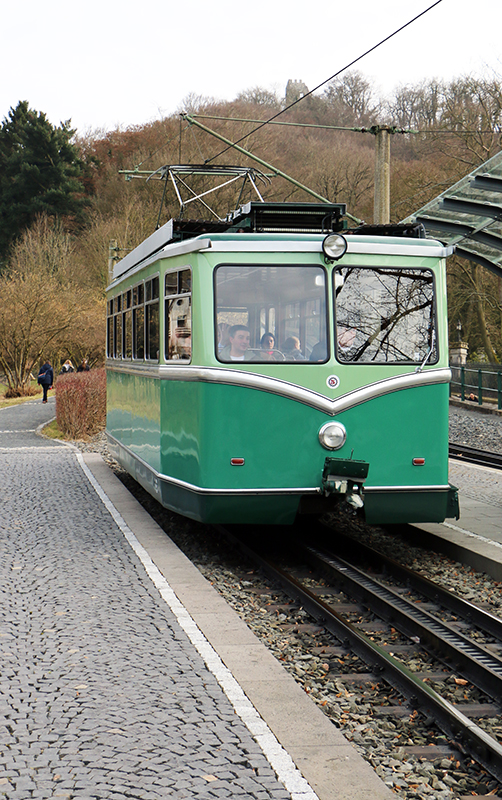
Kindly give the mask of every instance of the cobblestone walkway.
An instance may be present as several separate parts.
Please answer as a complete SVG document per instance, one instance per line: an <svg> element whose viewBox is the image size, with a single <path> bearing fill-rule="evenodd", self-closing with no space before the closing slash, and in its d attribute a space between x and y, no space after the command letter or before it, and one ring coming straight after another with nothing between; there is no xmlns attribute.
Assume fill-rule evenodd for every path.
<svg viewBox="0 0 502 800"><path fill-rule="evenodd" d="M461 496L466 496L476 500L484 501L488 504L502 508L502 473L497 473L492 470L480 468L475 468L470 465L465 465L451 460L449 466L449 481L461 490Z"/></svg>
<svg viewBox="0 0 502 800"><path fill-rule="evenodd" d="M51 417L50 407L29 404L0 412L0 798L15 800L59 797L80 800L158 800L162 798L196 798L201 800L230 797L289 800L290 795L278 781L270 765L147 576L144 569L85 476L71 450L36 437L33 431L41 414Z"/></svg>

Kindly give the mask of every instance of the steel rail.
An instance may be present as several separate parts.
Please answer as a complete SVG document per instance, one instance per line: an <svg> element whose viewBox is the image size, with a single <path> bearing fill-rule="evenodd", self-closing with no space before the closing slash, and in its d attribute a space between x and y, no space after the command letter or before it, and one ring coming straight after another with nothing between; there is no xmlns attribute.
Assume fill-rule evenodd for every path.
<svg viewBox="0 0 502 800"><path fill-rule="evenodd" d="M446 735L454 739L459 747L472 756L492 775L498 780L502 782L502 746L481 728L463 714L451 703L442 697L395 658L345 620L332 608L321 600L294 578L241 541L236 541L239 547L272 578L280 584L288 594L298 600L306 611L339 640L373 669L377 678L384 679L407 698L413 708L430 715ZM221 526L217 526L228 536L230 530ZM230 536L236 540L232 532Z"/></svg>
<svg viewBox="0 0 502 800"><path fill-rule="evenodd" d="M470 463L489 467L497 469L502 469L502 454L489 452L449 442L449 457L466 463Z"/></svg>
<svg viewBox="0 0 502 800"><path fill-rule="evenodd" d="M502 661L489 651L469 638L454 630L451 626L406 600L399 594L343 559L323 553L311 547L304 546L310 563L330 576L334 575L338 585L342 585L344 591L366 605L381 618L386 620L407 637L417 639L427 647L438 658L457 671L497 702L502 695Z"/></svg>
<svg viewBox="0 0 502 800"><path fill-rule="evenodd" d="M326 531L326 540L329 535L329 546L322 544L328 549L336 549L338 555L348 559L352 564L356 559L358 563L364 560L368 561L373 566L384 570L395 579L399 580L405 585L452 613L459 614L473 625L494 637L502 640L502 618L498 617L466 600L430 580L424 576L399 563L388 556L359 541L355 542L352 538L337 530L334 537L332 528L319 523Z"/></svg>

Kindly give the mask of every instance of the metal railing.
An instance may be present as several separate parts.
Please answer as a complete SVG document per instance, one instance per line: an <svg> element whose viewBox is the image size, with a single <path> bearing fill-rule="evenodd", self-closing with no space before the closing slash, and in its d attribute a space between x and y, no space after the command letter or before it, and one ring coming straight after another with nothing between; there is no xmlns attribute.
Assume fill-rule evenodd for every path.
<svg viewBox="0 0 502 800"><path fill-rule="evenodd" d="M480 406L484 404L502 409L502 366L489 364L482 365L473 363L464 365L450 365L452 373L452 379L450 385L450 396L459 396L461 400L470 400L476 402Z"/></svg>

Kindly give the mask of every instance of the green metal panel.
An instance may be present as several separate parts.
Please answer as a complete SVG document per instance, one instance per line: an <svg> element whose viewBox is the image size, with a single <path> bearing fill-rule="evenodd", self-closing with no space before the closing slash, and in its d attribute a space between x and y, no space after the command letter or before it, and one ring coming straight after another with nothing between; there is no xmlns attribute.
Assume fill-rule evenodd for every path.
<svg viewBox="0 0 502 800"><path fill-rule="evenodd" d="M109 371L107 378L107 431L115 438L131 449L133 453L159 472L161 467L160 454L160 382L147 377L118 372Z"/></svg>
<svg viewBox="0 0 502 800"><path fill-rule="evenodd" d="M201 481L202 439L201 421L204 415L203 403L204 385L196 382L189 382L162 380L160 384L161 414L162 429L161 436L161 472L197 486L202 485Z"/></svg>
<svg viewBox="0 0 502 800"><path fill-rule="evenodd" d="M334 418L294 400L247 388L217 384L162 381L162 472L200 486L214 488L269 488L320 487L325 459L328 454L370 462L367 486L439 484L447 484L448 387L444 385L407 389L371 400L335 416L347 428L347 442L336 454L324 449L319 442L318 433L323 424ZM231 458L245 458L244 466L231 466ZM425 466L413 467L412 458L425 458Z"/></svg>
<svg viewBox="0 0 502 800"><path fill-rule="evenodd" d="M444 485L448 483L448 386L443 384L414 388L392 393L351 409L335 417L347 427L347 441L341 453L353 448L355 457L370 462L366 486L393 485ZM425 458L424 466L413 466L412 458Z"/></svg>

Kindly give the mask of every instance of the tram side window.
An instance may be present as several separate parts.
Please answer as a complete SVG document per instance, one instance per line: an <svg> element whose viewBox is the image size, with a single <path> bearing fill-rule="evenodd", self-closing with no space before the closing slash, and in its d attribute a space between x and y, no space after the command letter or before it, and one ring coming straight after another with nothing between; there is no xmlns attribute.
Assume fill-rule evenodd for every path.
<svg viewBox="0 0 502 800"><path fill-rule="evenodd" d="M132 355L132 321L131 308L132 294L131 290L127 290L122 297L122 357L126 359L130 359Z"/></svg>
<svg viewBox="0 0 502 800"><path fill-rule="evenodd" d="M107 334L106 349L106 353L109 358L113 356L114 341L113 332L113 300L109 300L107 303Z"/></svg>
<svg viewBox="0 0 502 800"><path fill-rule="evenodd" d="M165 275L165 356L167 361L176 361L180 360L189 361L191 357L191 269L185 269L177 271L170 272Z"/></svg>
<svg viewBox="0 0 502 800"><path fill-rule="evenodd" d="M155 277L145 282L145 351L146 359L159 361L160 336L159 323L159 276Z"/></svg>
<svg viewBox="0 0 502 800"><path fill-rule="evenodd" d="M119 359L127 359L144 360L147 352L147 358L153 360L159 359L159 279L157 275L155 278L126 291L109 301L107 305L107 355L112 358ZM145 304L145 297L150 298Z"/></svg>
<svg viewBox="0 0 502 800"><path fill-rule="evenodd" d="M119 295L114 298L114 345L113 356L116 358L122 358L122 296Z"/></svg>
<svg viewBox="0 0 502 800"><path fill-rule="evenodd" d="M216 353L219 360L224 362L243 361L274 361L278 363L326 362L329 354L326 293L326 278L324 268L313 265L280 265L227 265L218 267L215 276L216 328Z"/></svg>
<svg viewBox="0 0 502 800"><path fill-rule="evenodd" d="M145 341L144 320L144 286L142 283L132 289L132 337L133 359L139 360L143 360L145 356L145 349L144 345Z"/></svg>
<svg viewBox="0 0 502 800"><path fill-rule="evenodd" d="M438 359L434 298L434 280L432 271L407 268L396 269L384 268L379 269L348 267L334 271L335 314L337 335L336 356L339 361L349 363L385 363L408 362L418 364L428 357L428 363L435 363Z"/></svg>

